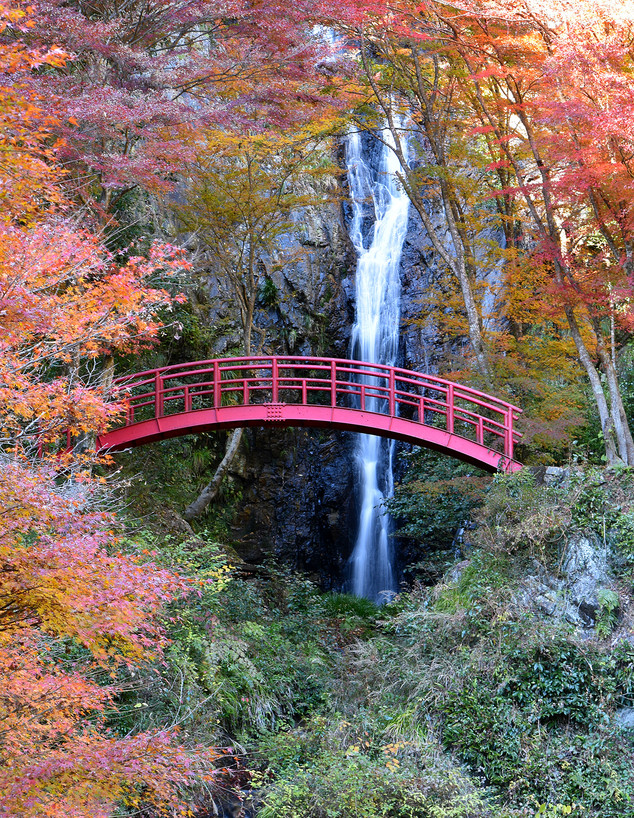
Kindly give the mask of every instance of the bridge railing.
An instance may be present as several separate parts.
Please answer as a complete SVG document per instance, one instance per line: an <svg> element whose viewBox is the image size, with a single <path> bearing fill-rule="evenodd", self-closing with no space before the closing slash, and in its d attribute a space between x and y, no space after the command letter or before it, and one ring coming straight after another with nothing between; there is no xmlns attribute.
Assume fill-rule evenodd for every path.
<svg viewBox="0 0 634 818"><path fill-rule="evenodd" d="M404 418L428 425L439 426L449 432L502 452L512 460L514 444L520 437L513 424L522 410L502 400L443 378L389 366L342 359L290 356L258 356L246 358L229 358L174 365L118 378L114 382L115 393L125 406L125 425L179 413L235 405L270 404L290 404L354 408L363 411Z"/></svg>

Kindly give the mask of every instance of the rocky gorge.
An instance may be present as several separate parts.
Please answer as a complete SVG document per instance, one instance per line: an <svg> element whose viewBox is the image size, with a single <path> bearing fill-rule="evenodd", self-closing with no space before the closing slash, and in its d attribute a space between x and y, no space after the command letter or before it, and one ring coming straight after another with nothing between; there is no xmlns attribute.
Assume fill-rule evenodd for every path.
<svg viewBox="0 0 634 818"><path fill-rule="evenodd" d="M350 434L291 429L280 433L269 430L246 431L245 452L233 462L228 478L237 485L242 499L236 505L231 535L237 552L245 559L259 561L272 552L290 565L307 571L330 586L341 586L356 534L355 514L359 501L355 486L353 456L354 440ZM340 172L317 181L302 178L296 183L301 193L307 195L311 203L293 212L287 229L276 240L274 249L261 260L266 270L262 280L255 322L258 347L263 353L350 357L352 328L354 323L356 254L349 235L352 216L342 143L335 153ZM411 209L399 269L402 305L397 365L434 373L440 341L430 321L420 322L420 310L438 273L438 264L417 212ZM239 345L240 329L232 304L223 297L217 277L205 274L205 251L193 236L190 242L199 270L197 321L214 329L213 339L205 349L207 356L228 354ZM361 136L370 166L377 174L381 151L375 135L368 131ZM442 212L431 213L442 231ZM371 218L364 226L366 234L373 227Z"/></svg>
<svg viewBox="0 0 634 818"><path fill-rule="evenodd" d="M137 489L135 505L145 524L203 572L208 562L233 565L234 577L220 593L205 601L191 632L176 634L177 660L192 701L240 751L228 773L227 794L214 796L209 815L272 818L366 817L519 818L526 816L616 818L633 815L634 792L629 768L634 717L632 559L634 491L629 470L537 465L510 477L485 478L473 469L418 456L402 445L395 472L406 488L394 508L407 534L395 536L400 595L383 607L345 595L360 506L352 434L308 429L248 429L220 494L203 518L185 524L179 514L222 456L222 435L152 444L143 457L125 455L152 485L161 483L170 513L148 509ZM255 316L259 352L348 357L355 319L355 249L349 237L352 210L344 172L309 184L322 201L293 212L294 225L278 236L275 253L266 256ZM445 340L424 305L435 298L443 269L416 210L410 208L400 265L401 308L397 364L429 371L461 356L460 342ZM205 354L228 355L239 348L240 329L235 310L211 271L205 272L205 253L193 245L200 269L197 320L213 329ZM451 243L441 207L428 210L438 233ZM362 137L376 172L380 153L371 134ZM156 692L151 689L136 702L154 707ZM493 302L487 321L497 321ZM418 500L409 502L408 484ZM494 232L485 240L502 242ZM362 227L369 236L372 218Z"/></svg>

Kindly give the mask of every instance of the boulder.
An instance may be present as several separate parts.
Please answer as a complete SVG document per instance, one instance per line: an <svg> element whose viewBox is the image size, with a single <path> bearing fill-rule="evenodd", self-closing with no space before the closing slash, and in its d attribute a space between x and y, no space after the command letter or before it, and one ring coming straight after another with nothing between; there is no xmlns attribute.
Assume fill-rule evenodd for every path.
<svg viewBox="0 0 634 818"><path fill-rule="evenodd" d="M608 549L595 533L572 534L568 542L562 567L564 589L570 605L575 608L581 621L587 625L593 625L599 608L598 592L600 588L607 587L611 584L608 560Z"/></svg>
<svg viewBox="0 0 634 818"><path fill-rule="evenodd" d="M542 564L535 561L535 572L525 578L515 595L515 602L519 607L531 609L536 613L557 618L583 628L594 628L599 608L599 591L603 588L609 588L613 583L609 568L609 557L607 547L594 532L570 533L566 546L559 576L548 573Z"/></svg>
<svg viewBox="0 0 634 818"><path fill-rule="evenodd" d="M615 719L617 723L622 729L629 730L634 730L634 707L627 707L616 710Z"/></svg>

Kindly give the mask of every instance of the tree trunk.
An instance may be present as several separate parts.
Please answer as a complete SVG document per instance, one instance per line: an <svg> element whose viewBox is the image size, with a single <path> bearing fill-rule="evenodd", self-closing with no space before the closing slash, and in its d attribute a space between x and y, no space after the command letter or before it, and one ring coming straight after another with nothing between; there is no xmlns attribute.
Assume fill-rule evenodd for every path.
<svg viewBox="0 0 634 818"><path fill-rule="evenodd" d="M634 465L634 443L623 403L618 380L618 375L611 356L604 344L602 338L598 335L597 351L601 366L605 374L610 398L610 406L620 458L628 465Z"/></svg>
<svg viewBox="0 0 634 818"><path fill-rule="evenodd" d="M99 378L100 387L103 396L107 397L111 389L114 378L114 359L111 355L105 359L103 368Z"/></svg>
<svg viewBox="0 0 634 818"><path fill-rule="evenodd" d="M237 453L242 438L243 428L235 428L228 439L225 454L222 461L217 468L212 479L202 491L196 500L191 503L185 510L183 514L184 519L189 522L200 515L216 497L220 488L223 479L230 467Z"/></svg>
<svg viewBox="0 0 634 818"><path fill-rule="evenodd" d="M395 124L390 102L386 100L374 78L362 43L361 53L365 70L377 101L385 116L395 144L395 151L403 170L398 175L399 180L422 221L433 247L458 281L464 304L470 342L474 353L477 369L490 389L493 385L492 373L482 329L482 322L467 264L470 248L465 245L464 235L459 226L452 200L452 192L446 182L440 184L440 195L446 220L452 239L455 255L451 254L441 240L425 207L426 202L409 167L407 158L403 152L399 131ZM434 130L434 122L428 117L432 107L419 81L418 96L420 102L421 126L432 148L436 164L440 167L448 166L442 149L442 139ZM420 68L416 59L417 73Z"/></svg>
<svg viewBox="0 0 634 818"><path fill-rule="evenodd" d="M238 453L243 434L243 428L235 428L228 438L224 457L218 466L212 478L199 495L185 510L183 514L184 519L189 522L202 514L207 507L214 501L220 489L223 480ZM243 338L244 352L246 356L251 356L252 338L256 301L258 292L256 271L256 259L254 249L253 236L249 245L248 278L250 286L241 288L239 279L234 282L235 289L240 305L243 328Z"/></svg>
<svg viewBox="0 0 634 818"><path fill-rule="evenodd" d="M460 240L451 216L445 207L445 212L452 235L456 256L451 256L435 231L432 221L425 208L425 203L423 199L409 182L405 171L399 178L411 201L418 213L434 248L456 278L460 287L466 314L469 338L474 354L478 371L485 381L488 387L492 387L492 375L481 327L481 319L465 263Z"/></svg>
<svg viewBox="0 0 634 818"><path fill-rule="evenodd" d="M598 411L604 439L607 465L613 465L621 460L618 453L617 443L615 437L615 429L613 419L606 400L599 374L594 364L581 335L573 308L568 305L564 310L579 359L587 374Z"/></svg>

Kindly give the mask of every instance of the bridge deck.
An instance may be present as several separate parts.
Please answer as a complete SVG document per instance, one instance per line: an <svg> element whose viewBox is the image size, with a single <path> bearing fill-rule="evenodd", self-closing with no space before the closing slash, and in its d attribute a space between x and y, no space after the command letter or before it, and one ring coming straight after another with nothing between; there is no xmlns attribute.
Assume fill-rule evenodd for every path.
<svg viewBox="0 0 634 818"><path fill-rule="evenodd" d="M308 426L337 428L394 438L441 451L491 471L514 471L522 467L513 457L514 445L520 436L513 426L521 410L505 401L442 378L389 366L342 359L290 356L261 356L210 360L166 367L117 378L112 387L125 415L125 423L97 439L98 450L116 450L189 433L242 426Z"/></svg>

